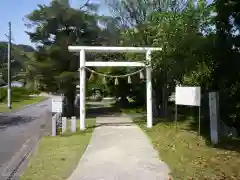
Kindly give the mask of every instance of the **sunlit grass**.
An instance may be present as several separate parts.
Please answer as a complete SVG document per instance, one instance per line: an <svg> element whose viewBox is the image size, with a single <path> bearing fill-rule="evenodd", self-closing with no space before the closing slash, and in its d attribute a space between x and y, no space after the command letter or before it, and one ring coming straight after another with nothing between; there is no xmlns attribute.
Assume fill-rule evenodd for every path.
<svg viewBox="0 0 240 180"><path fill-rule="evenodd" d="M66 180L71 174L74 170L78 163L80 158L84 152L90 140L95 124L95 119L88 119L86 122L87 126L87 130L83 132L78 130L75 134L70 132L71 127L69 122L68 125L68 132L66 132L64 136L58 136L54 137L48 136L43 138L40 143L38 149L36 153L32 158L25 173L21 178L21 180ZM79 122L76 123L79 125Z"/></svg>
<svg viewBox="0 0 240 180"><path fill-rule="evenodd" d="M230 150L226 150L223 148L216 148L210 145L207 140L202 137L198 137L196 132L191 129L191 121L180 122L177 130L174 123L170 122L163 122L156 125L151 129L147 129L145 126L145 120L134 120L146 133L150 138L156 150L159 152L160 158L168 164L172 172L174 179L181 180L205 180L203 179L212 180L219 180L221 179L236 180L240 179L240 170L239 172L240 164L240 149ZM240 144L240 141L237 142Z"/></svg>
<svg viewBox="0 0 240 180"><path fill-rule="evenodd" d="M0 104L0 112L9 112L13 110L18 110L16 109L22 108L27 105L28 105L40 102L46 99L46 97L39 96L33 97L28 96L17 100L13 100L12 103L12 109L9 109L8 106L7 102L1 103Z"/></svg>

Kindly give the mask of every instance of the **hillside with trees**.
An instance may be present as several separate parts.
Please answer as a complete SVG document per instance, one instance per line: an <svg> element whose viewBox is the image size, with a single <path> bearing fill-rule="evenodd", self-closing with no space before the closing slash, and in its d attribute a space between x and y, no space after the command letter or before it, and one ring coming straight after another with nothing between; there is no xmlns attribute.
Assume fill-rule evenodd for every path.
<svg viewBox="0 0 240 180"><path fill-rule="evenodd" d="M227 124L236 128L240 131L240 95L239 52L240 39L239 32L239 13L240 4L237 0L229 2L217 0L210 6L206 0L179 0L175 1L169 0L148 1L144 0L134 1L121 1L115 0L107 2L113 16L107 17L99 16L96 11L99 6L88 1L85 6L75 9L70 6L69 1L52 1L50 5L41 5L27 16L29 29L36 29L28 33L33 43L39 43L27 73L37 78L42 90L62 93L67 97L69 109L72 109L77 85L79 81L77 70L79 66L79 60L77 56L68 52L68 45L85 45L92 46L96 45L119 46L143 46L162 47L164 51L154 53L152 62L153 70L153 88L156 116L169 116L169 97L174 91L175 86L179 84L201 86L204 97L209 91L216 91L220 92L221 119ZM119 97L124 101L129 97L135 100L136 104L145 106L145 82L133 77L132 84L127 84L127 78L119 79L119 84L114 86L114 79L108 78L103 82L103 78L95 75L88 82L89 87L100 86L106 93ZM87 60L115 61L120 59L124 60L145 61L145 56L125 53L120 54L96 53L87 55ZM96 71L114 75L132 72L137 69L115 68L101 68ZM209 100L204 98L205 105ZM209 109L206 105L202 109ZM203 111L207 117L208 112ZM91 73L87 75L88 79Z"/></svg>
<svg viewBox="0 0 240 180"><path fill-rule="evenodd" d="M233 179L240 179L239 169L240 115L240 8L240 0L215 0L210 5L208 0L105 0L112 15L99 15L99 4L95 1L86 0L81 7L72 7L69 0L53 0L47 5L41 4L30 13L26 15L26 25L29 29L27 33L32 43L36 43L36 49L23 45L16 45L12 58L16 60L13 65L14 71L14 77L24 81L27 86L43 91L61 94L65 96L66 116L78 115L79 110L75 108L75 99L78 92L76 87L79 83L79 55L68 51L68 46L106 46L161 47L162 51L152 52L152 82L154 125L151 130L145 127L146 118L134 120L150 137L154 146L159 152L164 161L169 165L176 179ZM101 90L105 96L112 96L116 98L116 107L122 111L127 110L144 114L146 107L146 79L138 74L132 75L130 81L128 77L118 77L122 75L139 71L139 68L117 68L107 67L87 69L87 96L93 88ZM186 107L178 107L178 121L174 121L174 102L169 100L178 85L187 86L201 86L200 125L198 119L198 109ZM227 132L218 144L214 148L210 142L209 133L210 122L209 113L209 92L219 92L220 120L219 124L231 129L231 133ZM87 61L135 61L147 63L145 54L125 53L86 53ZM5 57L6 43L1 43L0 48L0 57ZM2 58L1 62L4 80L6 70L5 65L6 59ZM145 70L142 71L145 77Z"/></svg>
<svg viewBox="0 0 240 180"><path fill-rule="evenodd" d="M26 83L25 74L27 68L27 64L29 61L29 57L30 59L33 55L35 51L36 50L32 47L28 45L18 44L19 45L13 44L12 45L12 58L11 56L12 64L11 62L12 68L12 76L14 81L21 81L25 83ZM1 85L5 85L7 82L7 73L8 53L8 43L6 42L0 42L0 67L1 81Z"/></svg>

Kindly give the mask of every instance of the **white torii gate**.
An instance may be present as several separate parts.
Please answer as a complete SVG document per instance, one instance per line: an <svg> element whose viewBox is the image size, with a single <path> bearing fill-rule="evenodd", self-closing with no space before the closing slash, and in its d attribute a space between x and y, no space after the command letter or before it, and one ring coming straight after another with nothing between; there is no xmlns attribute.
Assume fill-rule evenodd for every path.
<svg viewBox="0 0 240 180"><path fill-rule="evenodd" d="M151 116L153 115L152 108L152 92L151 71L151 52L154 51L160 51L163 49L162 48L140 47L114 47L94 46L69 46L68 49L71 52L79 52L80 54L80 108L80 130L84 130L86 129L85 124L86 115L85 108L85 89L86 83L85 81L86 77L86 73L85 66L92 67L142 67L146 67L146 86L147 106L147 126L148 128L152 128L153 117ZM140 62L87 62L85 59L85 53L88 52L137 52L146 53L146 58L147 64Z"/></svg>

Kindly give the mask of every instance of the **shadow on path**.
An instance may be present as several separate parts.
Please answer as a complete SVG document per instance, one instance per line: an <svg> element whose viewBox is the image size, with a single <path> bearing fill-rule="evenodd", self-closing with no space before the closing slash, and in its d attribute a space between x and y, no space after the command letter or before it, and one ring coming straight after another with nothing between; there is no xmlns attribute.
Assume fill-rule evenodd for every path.
<svg viewBox="0 0 240 180"><path fill-rule="evenodd" d="M97 104L91 105L89 104L87 109L86 112L86 117L89 118L103 117L103 116L107 117L112 116L118 116L122 114L121 110L119 109L121 108L110 106L107 107L100 104L98 106Z"/></svg>

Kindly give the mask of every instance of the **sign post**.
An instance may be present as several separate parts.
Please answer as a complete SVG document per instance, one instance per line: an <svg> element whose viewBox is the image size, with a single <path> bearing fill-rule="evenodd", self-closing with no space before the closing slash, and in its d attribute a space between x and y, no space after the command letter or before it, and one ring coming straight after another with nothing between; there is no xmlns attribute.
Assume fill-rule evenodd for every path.
<svg viewBox="0 0 240 180"><path fill-rule="evenodd" d="M62 113L63 105L63 97L53 97L52 100L52 112L55 113Z"/></svg>
<svg viewBox="0 0 240 180"><path fill-rule="evenodd" d="M58 113L62 113L63 101L63 97L53 97L52 100L52 113ZM57 126L58 119L56 118L58 117L57 114L55 114L52 118L52 136L56 136Z"/></svg>
<svg viewBox="0 0 240 180"><path fill-rule="evenodd" d="M198 133L200 136L200 122L201 116L200 112L201 100L201 87L185 87L177 86L175 89L175 120L177 123L177 105L195 106L198 106L199 108L199 126Z"/></svg>

